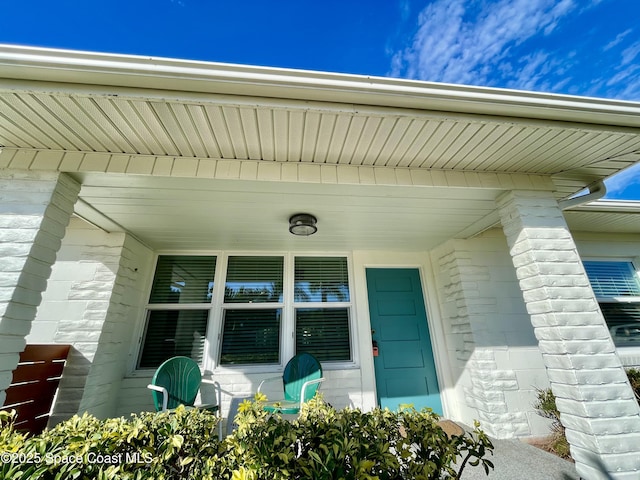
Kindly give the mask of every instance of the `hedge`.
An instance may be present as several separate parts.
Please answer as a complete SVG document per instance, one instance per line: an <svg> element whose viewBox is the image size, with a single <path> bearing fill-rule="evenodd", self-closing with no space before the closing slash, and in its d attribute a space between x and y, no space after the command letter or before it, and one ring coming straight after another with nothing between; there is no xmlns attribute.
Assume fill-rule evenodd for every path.
<svg viewBox="0 0 640 480"><path fill-rule="evenodd" d="M481 466L487 474L493 466L486 456L494 451L491 441L477 426L473 432L449 437L438 424L439 417L429 410L418 411L409 407L396 412L378 409L368 412L352 409L335 410L318 397L307 403L298 419L291 421L263 412L262 403L266 398L258 394L255 400L242 402L236 420L238 429L221 441L217 437L217 417L205 411L180 407L172 412L132 415L130 419L120 418L99 420L89 415L76 416L36 436L30 437L14 430L12 412L0 412L0 451L4 457L0 471L1 478L9 480L44 479L99 479L209 479L213 480L348 479L379 480L413 479L417 480L457 478L467 466Z"/></svg>

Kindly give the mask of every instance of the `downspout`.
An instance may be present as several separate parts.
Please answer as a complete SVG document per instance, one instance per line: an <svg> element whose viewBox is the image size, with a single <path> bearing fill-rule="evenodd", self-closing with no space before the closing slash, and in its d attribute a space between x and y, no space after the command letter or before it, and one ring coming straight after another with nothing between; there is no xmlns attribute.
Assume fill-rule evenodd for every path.
<svg viewBox="0 0 640 480"><path fill-rule="evenodd" d="M589 193L587 194L559 201L558 204L561 210L565 210L570 208L601 199L606 195L607 191L604 181L600 180L593 184L588 187Z"/></svg>

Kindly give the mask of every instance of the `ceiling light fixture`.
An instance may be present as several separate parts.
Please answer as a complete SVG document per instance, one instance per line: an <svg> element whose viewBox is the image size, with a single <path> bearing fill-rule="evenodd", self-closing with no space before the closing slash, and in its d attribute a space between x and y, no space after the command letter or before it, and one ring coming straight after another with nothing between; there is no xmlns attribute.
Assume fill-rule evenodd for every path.
<svg viewBox="0 0 640 480"><path fill-rule="evenodd" d="M317 221L316 217L310 214L304 213L299 213L290 217L289 222L289 231L293 234L299 236L308 236L316 233L317 229L316 225Z"/></svg>

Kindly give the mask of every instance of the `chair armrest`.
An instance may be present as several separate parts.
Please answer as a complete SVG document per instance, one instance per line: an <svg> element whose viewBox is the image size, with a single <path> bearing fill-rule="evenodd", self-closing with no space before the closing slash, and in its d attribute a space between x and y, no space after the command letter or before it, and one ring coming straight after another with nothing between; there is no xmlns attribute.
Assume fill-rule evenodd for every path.
<svg viewBox="0 0 640 480"><path fill-rule="evenodd" d="M305 382L302 386L301 390L300 405L301 407L304 402L305 396L305 392L308 386L323 382L326 378L322 377L321 378Z"/></svg>
<svg viewBox="0 0 640 480"><path fill-rule="evenodd" d="M168 390L165 388L157 385L149 384L147 386L148 389L156 391L162 393L163 397L162 404L162 411L166 411L167 410L168 400Z"/></svg>
<svg viewBox="0 0 640 480"><path fill-rule="evenodd" d="M212 379L201 378L201 384L206 384L215 386L214 387L214 388L217 392L216 398L218 407L219 406L220 408L222 404L222 393L223 391L219 382Z"/></svg>
<svg viewBox="0 0 640 480"><path fill-rule="evenodd" d="M264 384L275 380L282 380L282 376L273 376L275 377L270 377L265 379L260 383L258 387L257 392L261 392L261 390Z"/></svg>

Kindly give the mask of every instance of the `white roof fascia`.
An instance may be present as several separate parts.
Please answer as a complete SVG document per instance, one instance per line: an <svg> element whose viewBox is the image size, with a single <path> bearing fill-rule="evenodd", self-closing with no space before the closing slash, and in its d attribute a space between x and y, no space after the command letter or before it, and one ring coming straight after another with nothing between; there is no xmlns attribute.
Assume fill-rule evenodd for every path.
<svg viewBox="0 0 640 480"><path fill-rule="evenodd" d="M604 212L619 213L629 213L640 214L640 201L626 200L614 200L603 199L591 202L585 204L570 208L567 210L576 211Z"/></svg>
<svg viewBox="0 0 640 480"><path fill-rule="evenodd" d="M204 93L211 93L392 107L510 117L636 128L640 127L640 102L635 102L460 85L445 84L401 79L230 64L40 48L0 44L0 78L27 81L68 83L73 84ZM15 82L9 88L16 89Z"/></svg>

